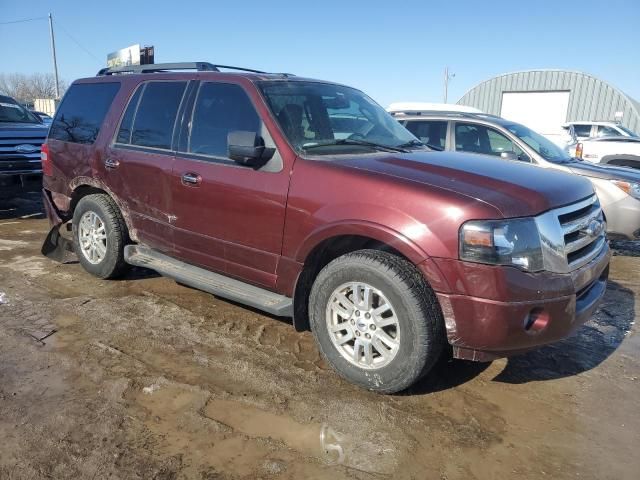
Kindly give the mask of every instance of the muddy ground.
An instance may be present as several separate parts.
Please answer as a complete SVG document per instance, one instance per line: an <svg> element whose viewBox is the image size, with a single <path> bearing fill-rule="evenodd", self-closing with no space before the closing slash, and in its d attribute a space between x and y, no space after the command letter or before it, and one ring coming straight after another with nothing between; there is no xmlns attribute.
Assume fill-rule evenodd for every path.
<svg viewBox="0 0 640 480"><path fill-rule="evenodd" d="M38 252L48 227L37 198L20 200L15 208L0 210L0 479L82 478L161 479L352 479L403 478L428 479L637 479L640 468L640 343L636 321L640 288L638 247L631 243L621 244L613 262L607 296L595 318L570 339L523 356L482 365L459 361L443 362L432 375L402 395L380 396L345 383L320 360L310 333L297 334L286 321L253 311L138 269L121 281L101 281L86 274L76 262L56 265ZM325 433L324 450L319 439Z"/></svg>

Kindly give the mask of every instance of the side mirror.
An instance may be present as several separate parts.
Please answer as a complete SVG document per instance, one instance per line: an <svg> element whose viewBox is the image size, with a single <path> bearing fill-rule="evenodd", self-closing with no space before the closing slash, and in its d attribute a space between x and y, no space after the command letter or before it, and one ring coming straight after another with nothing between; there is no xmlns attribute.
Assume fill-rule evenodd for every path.
<svg viewBox="0 0 640 480"><path fill-rule="evenodd" d="M500 153L500 157L505 160L518 160L518 155L513 152L507 151Z"/></svg>
<svg viewBox="0 0 640 480"><path fill-rule="evenodd" d="M268 148L264 146L264 140L256 132L242 131L230 131L227 136L228 154L229 158L241 165L257 169L261 167L272 157L275 152L274 148Z"/></svg>

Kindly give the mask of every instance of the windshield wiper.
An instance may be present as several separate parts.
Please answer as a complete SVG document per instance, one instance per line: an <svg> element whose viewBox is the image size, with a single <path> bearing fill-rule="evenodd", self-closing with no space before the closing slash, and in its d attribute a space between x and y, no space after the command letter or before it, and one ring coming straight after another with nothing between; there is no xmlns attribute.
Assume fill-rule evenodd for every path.
<svg viewBox="0 0 640 480"><path fill-rule="evenodd" d="M397 147L363 140L344 138L346 139L339 139L322 142L313 142L302 145L303 150L328 146L339 145L354 145L370 147L371 148L382 151L408 153L410 152L400 146Z"/></svg>
<svg viewBox="0 0 640 480"><path fill-rule="evenodd" d="M411 140L411 141L398 145L397 147L401 148L414 147L418 147L425 146L433 150L440 151L444 151L444 148L440 146L422 142L418 140Z"/></svg>

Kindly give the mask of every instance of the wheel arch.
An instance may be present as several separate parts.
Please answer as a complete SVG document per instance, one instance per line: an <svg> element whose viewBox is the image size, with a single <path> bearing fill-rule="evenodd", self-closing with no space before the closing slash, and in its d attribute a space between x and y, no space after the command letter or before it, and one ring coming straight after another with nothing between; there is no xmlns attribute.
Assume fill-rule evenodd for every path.
<svg viewBox="0 0 640 480"><path fill-rule="evenodd" d="M309 330L308 305L309 296L314 280L322 269L334 259L357 250L368 249L384 251L405 259L418 268L427 283L441 285L447 282L435 264L425 252L409 239L398 233L384 227L361 222L356 224L340 224L325 228L311 236L306 240L297 252L296 260L303 265L295 282L293 290L294 306L294 314L293 319L294 327L299 331ZM423 263L429 263L429 268L419 268Z"/></svg>
<svg viewBox="0 0 640 480"><path fill-rule="evenodd" d="M80 199L91 194L106 194L112 199L120 211L127 227L129 238L137 243L138 240L136 231L133 227L130 214L128 209L126 203L121 200L111 189L98 179L90 177L77 177L70 182L69 187L71 191L71 196L69 213L72 216L76 206Z"/></svg>
<svg viewBox="0 0 640 480"><path fill-rule="evenodd" d="M632 168L640 169L640 155L618 154L613 154L611 155L607 155L602 157L599 163L601 164L621 166L626 166Z"/></svg>

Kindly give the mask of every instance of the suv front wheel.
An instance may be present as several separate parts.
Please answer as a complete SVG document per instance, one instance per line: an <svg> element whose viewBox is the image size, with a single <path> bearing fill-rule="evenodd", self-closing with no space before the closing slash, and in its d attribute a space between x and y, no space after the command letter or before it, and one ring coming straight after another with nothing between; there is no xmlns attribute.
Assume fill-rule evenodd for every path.
<svg viewBox="0 0 640 480"><path fill-rule="evenodd" d="M443 318L434 293L414 265L395 255L377 250L360 250L335 259L320 272L312 288L309 304L310 319L313 332L322 354L335 370L348 380L363 387L382 393L394 393L405 389L429 371L439 358L444 346Z"/></svg>
<svg viewBox="0 0 640 480"><path fill-rule="evenodd" d="M128 238L126 225L117 206L107 194L92 194L84 197L79 201L75 209L72 221L74 248L80 262L84 269L95 276L106 279L118 277L125 272L128 266L124 260L124 247Z"/></svg>

